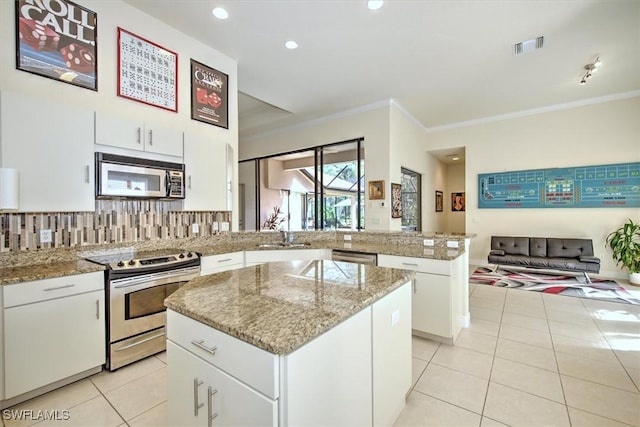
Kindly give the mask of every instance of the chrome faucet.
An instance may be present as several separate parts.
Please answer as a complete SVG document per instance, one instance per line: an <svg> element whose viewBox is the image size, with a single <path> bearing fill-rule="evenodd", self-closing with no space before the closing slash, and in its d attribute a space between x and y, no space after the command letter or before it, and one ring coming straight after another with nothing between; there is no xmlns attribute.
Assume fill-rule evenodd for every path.
<svg viewBox="0 0 640 427"><path fill-rule="evenodd" d="M281 233L282 239L282 243L286 244L287 242L288 244L288 232L284 230L282 230Z"/></svg>

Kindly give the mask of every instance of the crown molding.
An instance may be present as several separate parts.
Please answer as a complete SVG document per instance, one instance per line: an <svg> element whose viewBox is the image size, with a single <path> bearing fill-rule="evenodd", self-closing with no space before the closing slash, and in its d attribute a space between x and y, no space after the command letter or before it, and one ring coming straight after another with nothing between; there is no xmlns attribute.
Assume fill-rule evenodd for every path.
<svg viewBox="0 0 640 427"><path fill-rule="evenodd" d="M431 127L424 127L425 131L429 133L431 132L444 131L483 124L541 114L550 112L566 110L580 107L636 97L640 96L640 90L635 91L625 92L577 101L559 104L504 114L466 121Z"/></svg>

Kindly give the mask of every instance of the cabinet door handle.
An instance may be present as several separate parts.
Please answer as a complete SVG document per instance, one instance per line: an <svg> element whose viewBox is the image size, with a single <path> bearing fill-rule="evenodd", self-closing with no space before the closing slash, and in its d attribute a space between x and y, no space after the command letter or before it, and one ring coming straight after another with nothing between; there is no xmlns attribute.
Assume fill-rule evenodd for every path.
<svg viewBox="0 0 640 427"><path fill-rule="evenodd" d="M149 144L152 145L153 143L152 130L149 130Z"/></svg>
<svg viewBox="0 0 640 427"><path fill-rule="evenodd" d="M89 184L90 182L90 167L91 166L87 165L85 167L85 183Z"/></svg>
<svg viewBox="0 0 640 427"><path fill-rule="evenodd" d="M76 285L74 284L68 284L66 285L65 285L53 287L43 289L43 291L51 291L58 290L66 288L74 287Z"/></svg>
<svg viewBox="0 0 640 427"><path fill-rule="evenodd" d="M137 130L137 143L140 144L141 144L141 127L138 127Z"/></svg>
<svg viewBox="0 0 640 427"><path fill-rule="evenodd" d="M218 415L217 413L213 413L213 407L212 396L217 393L217 389L213 389L210 385L208 388L208 427L212 427L213 425L213 419L215 419Z"/></svg>
<svg viewBox="0 0 640 427"><path fill-rule="evenodd" d="M191 343L197 347L213 355L215 355L217 348L218 347L211 347L211 348L204 345L204 340L192 340Z"/></svg>
<svg viewBox="0 0 640 427"><path fill-rule="evenodd" d="M96 300L96 319L100 319L100 299Z"/></svg>
<svg viewBox="0 0 640 427"><path fill-rule="evenodd" d="M196 376L193 381L194 393L194 416L198 417L199 409L204 406L204 402L199 404L198 399L199 401L198 392L198 387L203 384L203 381L198 379Z"/></svg>
<svg viewBox="0 0 640 427"><path fill-rule="evenodd" d="M416 280L414 279L412 280L413 288L413 292L415 295L416 291Z"/></svg>
<svg viewBox="0 0 640 427"><path fill-rule="evenodd" d="M192 187L192 177L190 174L188 177L188 188L191 189Z"/></svg>

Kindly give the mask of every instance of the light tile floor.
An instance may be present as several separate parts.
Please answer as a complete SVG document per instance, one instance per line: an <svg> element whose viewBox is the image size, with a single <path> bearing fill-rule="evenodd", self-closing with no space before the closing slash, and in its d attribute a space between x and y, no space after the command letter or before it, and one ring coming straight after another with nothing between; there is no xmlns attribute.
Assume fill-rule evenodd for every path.
<svg viewBox="0 0 640 427"><path fill-rule="evenodd" d="M404 409L394 427L413 426L473 426L477 427L512 426L640 426L640 306L595 301L479 285L470 285L471 326L461 332L455 347L413 336L413 386ZM79 426L164 426L166 417L166 360L163 352L117 371L101 373L11 408L11 410L70 410L67 422L2 420L5 426L52 425ZM640 295L640 288L628 288Z"/></svg>

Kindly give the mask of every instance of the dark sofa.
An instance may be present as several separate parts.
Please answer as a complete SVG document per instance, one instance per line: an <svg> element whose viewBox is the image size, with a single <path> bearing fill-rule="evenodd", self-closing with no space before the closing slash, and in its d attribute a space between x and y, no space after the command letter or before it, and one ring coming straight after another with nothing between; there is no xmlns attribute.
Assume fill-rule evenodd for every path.
<svg viewBox="0 0 640 427"><path fill-rule="evenodd" d="M586 280L590 281L588 273L599 273L600 267L600 259L594 256L592 239L559 238L519 237L505 236L491 236L491 250L488 256L488 263L500 265L510 265L534 268L539 268L581 272L584 273Z"/></svg>

